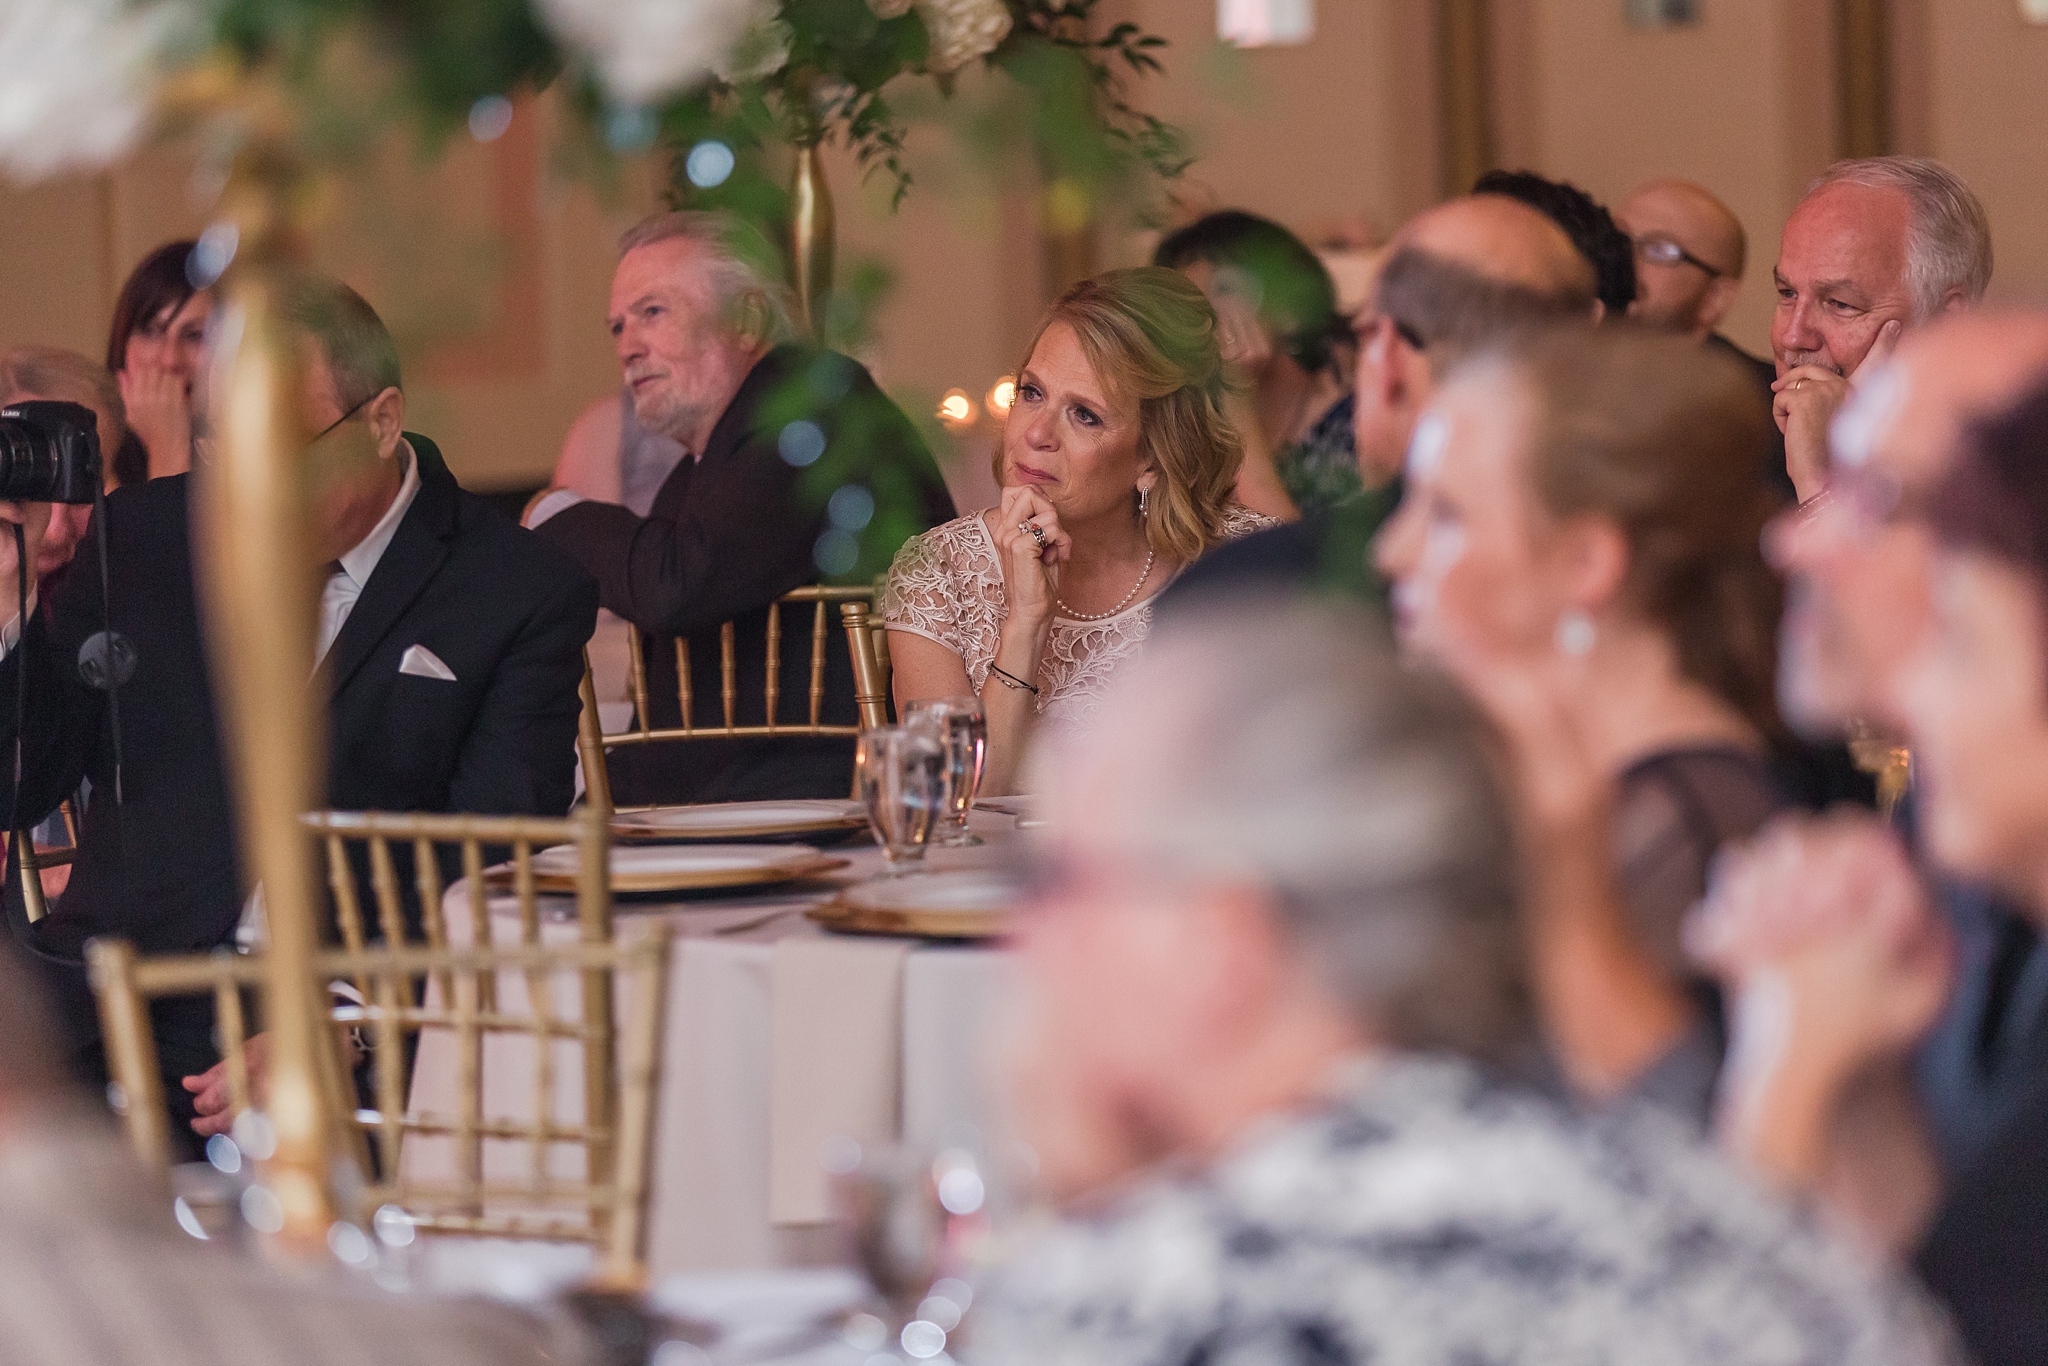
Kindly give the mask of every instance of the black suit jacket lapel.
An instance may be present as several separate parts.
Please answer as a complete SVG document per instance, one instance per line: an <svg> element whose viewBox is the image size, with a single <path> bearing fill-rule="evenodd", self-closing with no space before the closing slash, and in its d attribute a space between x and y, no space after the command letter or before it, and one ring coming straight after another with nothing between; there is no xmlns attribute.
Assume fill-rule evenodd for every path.
<svg viewBox="0 0 2048 1366"><path fill-rule="evenodd" d="M344 688L434 575L448 554L448 541L456 533L457 487L435 446L427 438L407 433L419 466L420 488L322 664L319 672L327 681L330 698Z"/></svg>

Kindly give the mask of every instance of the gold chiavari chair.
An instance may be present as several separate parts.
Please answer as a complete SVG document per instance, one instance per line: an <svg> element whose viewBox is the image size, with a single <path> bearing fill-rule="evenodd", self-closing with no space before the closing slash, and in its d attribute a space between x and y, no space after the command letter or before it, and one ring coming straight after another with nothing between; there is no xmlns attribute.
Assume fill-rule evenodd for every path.
<svg viewBox="0 0 2048 1366"><path fill-rule="evenodd" d="M608 834L603 813L589 808L567 819L316 812L303 818L310 834L324 842L340 946L320 955L315 970L352 988L358 1000L334 1007L335 1047L312 1064L345 1095L345 1037L367 1035L377 1104L358 1110L351 1095L334 1112L349 1116L344 1148L366 1159L374 1141L378 1178L364 1189L364 1210L395 1204L424 1232L596 1243L610 1280L635 1274L644 1237L647 1158L659 1045L665 939L656 926L624 945L614 941L606 866ZM232 954L139 960L125 943L95 942L88 955L130 1139L146 1159L163 1163L171 1150L160 1079L148 1022L148 1001L164 996L213 995L233 1112L250 1105L247 1015L240 991L261 980L261 956ZM456 1065L453 1114L413 1113L406 1102L406 1036L429 1029L452 1034ZM580 851L573 943L544 944L533 856L537 845L573 843ZM531 1055L530 1106L498 1093L486 1113L484 1060L488 1038L522 1042ZM500 943L491 930L485 848L510 847L508 882L517 905L517 937ZM457 845L471 927L468 944L452 945L443 909L441 847ZM409 1136L453 1146L450 1177L411 1176L402 1159ZM581 1058L580 1114L562 1114L557 1091L558 1049L566 1043ZM423 943L408 942L396 846L409 849ZM527 1176L509 1182L488 1158L523 1143L528 1150ZM565 1149L581 1149L584 1174L574 1181L559 1176L554 1160ZM365 865L380 943L372 943L358 873ZM625 980L623 1038L615 1017L615 983Z"/></svg>
<svg viewBox="0 0 2048 1366"><path fill-rule="evenodd" d="M794 590L770 605L767 615L764 724L739 724L738 655L734 622L720 627L721 725L696 725L694 686L688 640L674 637L679 726L653 726L644 635L628 624L628 684L635 717L627 731L607 732L601 727L587 652L579 742L588 802L613 810L604 754L619 747L660 742L720 738L855 736L863 730L888 724L891 668L885 629L873 608L875 588L813 585ZM827 639L835 605L854 668L856 724L825 722ZM802 719L783 720L782 669L785 612L808 617L809 675Z"/></svg>
<svg viewBox="0 0 2048 1366"><path fill-rule="evenodd" d="M10 837L11 844L19 850L18 865L27 919L32 923L41 920L47 913L47 902L41 876L44 871L71 864L75 857L78 834L73 804L67 800L59 808L66 831L67 845L62 848L40 848L35 844L32 831L24 828L13 831Z"/></svg>

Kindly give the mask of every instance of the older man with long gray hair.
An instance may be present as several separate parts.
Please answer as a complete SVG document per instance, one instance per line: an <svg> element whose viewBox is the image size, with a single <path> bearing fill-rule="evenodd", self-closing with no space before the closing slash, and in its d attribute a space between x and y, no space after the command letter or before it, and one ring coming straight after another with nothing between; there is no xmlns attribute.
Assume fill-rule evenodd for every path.
<svg viewBox="0 0 2048 1366"><path fill-rule="evenodd" d="M1809 500L1826 485L1829 425L1857 376L1886 359L1903 331L1981 301L1992 279L1993 255L1987 216L1977 197L1953 171L1931 159L1890 156L1837 162L1814 181L1784 226L1774 279L1777 301L1770 335L1778 375L1773 414L1785 439L1787 469L1801 503Z"/></svg>
<svg viewBox="0 0 2048 1366"><path fill-rule="evenodd" d="M977 1310L977 1363L1536 1362L1627 1360L1725 1365L1799 1361L1915 1363L1950 1359L1945 1333L1923 1299L1853 1260L1659 1114L1627 1110L1590 1121L1512 1081L1538 1051L1522 939L1518 847L1486 727L1446 683L1402 672L1370 618L1333 606L1275 600L1205 608L1165 625L1104 704L1093 745L1057 755L1041 782L1049 823L1039 891L1021 932L1025 985L1018 1074L1043 1177L1076 1216L1033 1242L994 1280Z"/></svg>
<svg viewBox="0 0 2048 1366"><path fill-rule="evenodd" d="M598 580L601 606L651 635L645 653L651 726L680 724L676 639L687 641L696 727L767 723L767 619L771 603L794 588L818 581L873 579L905 539L955 515L944 481L916 429L852 358L796 342L789 301L766 239L730 214L677 212L646 219L623 235L607 319L637 419L688 452L656 492L647 517L561 488L544 493L527 513L527 524L573 556ZM843 796L850 785L852 749L845 739L693 741L687 759L642 749L613 756L612 789L620 803ZM780 654L781 723L796 723L811 679L809 632L786 636ZM835 629L825 654L829 722L853 723L851 664ZM732 622L737 672L723 678L721 627Z"/></svg>

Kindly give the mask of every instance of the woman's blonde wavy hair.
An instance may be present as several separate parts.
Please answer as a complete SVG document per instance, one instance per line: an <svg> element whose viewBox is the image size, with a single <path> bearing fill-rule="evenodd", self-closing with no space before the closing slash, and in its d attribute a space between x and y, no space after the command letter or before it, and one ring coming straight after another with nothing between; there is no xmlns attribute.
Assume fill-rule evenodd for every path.
<svg viewBox="0 0 2048 1366"><path fill-rule="evenodd" d="M1048 310L1024 351L1025 365L1045 331L1057 321L1071 326L1094 372L1116 397L1139 400L1139 452L1158 473L1144 526L1150 545L1159 552L1189 562L1217 541L1242 458L1241 440L1221 411L1225 385L1215 314L1203 292L1177 270L1142 266L1102 273L1073 285ZM993 458L997 483L1001 483L1003 455L1000 445Z"/></svg>

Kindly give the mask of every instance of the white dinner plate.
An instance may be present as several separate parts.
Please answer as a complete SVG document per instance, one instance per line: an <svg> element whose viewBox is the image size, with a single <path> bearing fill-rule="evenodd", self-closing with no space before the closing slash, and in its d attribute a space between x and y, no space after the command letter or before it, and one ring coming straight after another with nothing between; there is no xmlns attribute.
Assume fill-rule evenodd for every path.
<svg viewBox="0 0 2048 1366"><path fill-rule="evenodd" d="M847 888L835 901L806 913L828 928L853 932L951 938L989 938L1005 933L1020 891L1014 881L997 870L951 870L878 879Z"/></svg>
<svg viewBox="0 0 2048 1366"><path fill-rule="evenodd" d="M617 846L610 850L611 885L616 891L647 892L725 888L794 880L846 866L846 860L824 857L816 848L800 845ZM539 850L532 858L536 885L541 891L574 891L579 861L576 846L562 845ZM501 864L489 871L498 882L509 881L514 875L513 864Z"/></svg>
<svg viewBox="0 0 2048 1366"><path fill-rule="evenodd" d="M863 804L845 799L734 802L662 807L616 814L611 821L614 837L627 840L710 840L747 838L851 829L867 823Z"/></svg>

